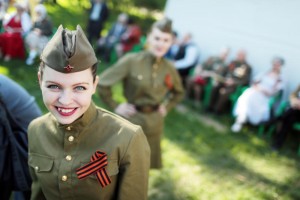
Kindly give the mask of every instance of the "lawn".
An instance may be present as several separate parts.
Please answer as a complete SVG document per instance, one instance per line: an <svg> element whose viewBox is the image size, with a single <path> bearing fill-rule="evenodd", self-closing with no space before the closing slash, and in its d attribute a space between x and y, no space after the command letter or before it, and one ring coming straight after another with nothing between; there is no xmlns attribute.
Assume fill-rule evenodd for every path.
<svg viewBox="0 0 300 200"><path fill-rule="evenodd" d="M246 127L241 134L234 134L229 131L229 127L233 120L229 115L221 116L204 116L220 122L225 126L224 131L218 131L199 119L196 115L205 115L200 111L195 112L188 103L181 103L189 109L186 113L182 113L175 109L169 113L166 119L164 135L162 140L164 169L158 170L150 170L149 200L184 200L213 199L217 200L248 199L276 199L285 200L300 199L300 157L297 157L295 148L299 141L290 141L280 153L274 152L269 148L269 138L261 138L257 136L257 129L252 127ZM31 67L25 65L24 61L14 60L7 63L0 61L0 71L23 85L37 100L42 109L46 112L40 93L36 76L38 61ZM50 15L56 27L60 24L73 29L78 23L85 27L86 18L86 11L78 7L76 1L58 1L60 5L46 4ZM122 102L121 87L114 87L115 97ZM112 11L112 15L106 27L110 25L117 15L117 11ZM106 63L101 63L99 73L110 65ZM98 96L93 96L97 105L103 106ZM289 144L293 148L287 148Z"/></svg>

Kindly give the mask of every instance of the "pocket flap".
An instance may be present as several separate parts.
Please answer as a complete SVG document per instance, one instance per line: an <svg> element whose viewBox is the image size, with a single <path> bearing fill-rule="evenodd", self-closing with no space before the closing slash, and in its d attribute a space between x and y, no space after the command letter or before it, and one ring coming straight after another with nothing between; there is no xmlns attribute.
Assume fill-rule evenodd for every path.
<svg viewBox="0 0 300 200"><path fill-rule="evenodd" d="M49 156L42 155L34 153L29 153L29 160L28 162L31 167L37 172L47 172L51 171L52 168L54 164L54 158Z"/></svg>

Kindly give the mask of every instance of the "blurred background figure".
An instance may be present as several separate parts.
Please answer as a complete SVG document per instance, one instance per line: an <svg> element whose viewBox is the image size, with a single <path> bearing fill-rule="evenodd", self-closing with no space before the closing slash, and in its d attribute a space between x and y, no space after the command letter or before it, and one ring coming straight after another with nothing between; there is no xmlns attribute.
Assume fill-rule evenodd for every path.
<svg viewBox="0 0 300 200"><path fill-rule="evenodd" d="M128 20L128 23L126 31L123 33L118 44L116 46L116 50L118 58L119 58L127 52L129 52L134 46L135 45L140 43L140 39L142 35L142 32L139 25L130 17Z"/></svg>
<svg viewBox="0 0 300 200"><path fill-rule="evenodd" d="M176 70L171 62L164 58L165 55L172 43L172 20L165 18L158 21L154 22L147 37L147 48L140 52L128 53L118 60L119 61L103 72L99 77L98 90L100 99L114 110L118 114L126 118L133 123L141 126L147 138L151 151L151 168L161 168L162 164L161 147L160 143L164 129L164 120L166 115L175 105L181 101L184 93L180 78ZM119 102L114 99L112 87L120 81L123 86L126 102Z"/></svg>
<svg viewBox="0 0 300 200"><path fill-rule="evenodd" d="M50 37L52 34L53 27L51 22L47 15L47 11L45 6L41 4L38 4L34 9L36 14L36 18L32 29L25 39L26 45L28 46L29 50L29 55L27 59L26 60L26 64L28 65L32 65L37 55L39 55L42 51L44 47L47 43L49 41Z"/></svg>
<svg viewBox="0 0 300 200"><path fill-rule="evenodd" d="M243 124L247 122L254 125L258 125L259 123L266 122L270 120L271 114L271 109L269 105L270 99L276 95L283 90L283 82L281 73L281 69L284 64L284 60L276 56L272 61L272 66L270 70L262 74L255 78L250 88L246 89L238 99L234 109L233 113L236 118L235 122L230 129L234 132L239 132L242 128Z"/></svg>
<svg viewBox="0 0 300 200"><path fill-rule="evenodd" d="M218 77L224 77L224 75L226 68L226 60L229 54L230 50L227 46L220 51L219 55L210 57L202 64L197 65L194 70L192 74L188 77L187 84L187 98L194 98L195 100L195 105L198 106L202 98L203 94L203 89L205 86L210 80L218 79Z"/></svg>
<svg viewBox="0 0 300 200"><path fill-rule="evenodd" d="M22 129L27 131L28 126L31 121L41 115L42 113L36 102L34 97L29 94L24 88L17 83L11 79L5 76L0 74L0 101L10 115L18 124ZM12 176L12 166L12 161L14 165L21 165L21 167L27 167L27 159L19 160L11 156L10 149L10 145L17 145L14 143L8 143L10 144L4 148L6 149L1 148L0 165L0 200L9 200L16 180ZM30 184L28 188L21 188L23 192L17 191L14 192L14 199L19 200L30 200ZM11 139L8 139L9 132L8 134L5 129L1 129L1 134L0 136L1 140L1 144L3 144L2 142L11 142ZM24 150L25 148L27 152L27 136L18 136L26 139L26 141L22 141L22 145L25 145ZM7 154L3 155L2 156L3 150L6 150ZM5 126L1 120L1 128ZM30 178L29 176L27 181L31 182Z"/></svg>
<svg viewBox="0 0 300 200"><path fill-rule="evenodd" d="M89 42L92 44L94 39L97 41L101 38L101 34L104 24L108 18L109 14L109 11L106 3L105 0L92 0L91 3L92 4L91 8L89 12L89 18L87 28L87 33Z"/></svg>
<svg viewBox="0 0 300 200"><path fill-rule="evenodd" d="M5 0L0 0L0 30L2 31L3 26L2 28L2 26L4 18L5 17L8 6L8 2Z"/></svg>
<svg viewBox="0 0 300 200"><path fill-rule="evenodd" d="M31 18L26 10L26 4L23 2L18 2L13 5L16 9L16 13L13 13L8 19L3 22L4 29L4 33L0 34L0 43L1 53L3 57L4 55L4 61L8 61L12 58L17 58L24 59L25 57L25 51L23 39L23 36L27 34L31 28L32 26Z"/></svg>
<svg viewBox="0 0 300 200"><path fill-rule="evenodd" d="M165 57L171 60L174 60L179 48L179 46L178 33L175 31L173 31L172 34L172 44L169 50L166 54Z"/></svg>
<svg viewBox="0 0 300 200"><path fill-rule="evenodd" d="M180 43L177 53L174 58L174 63L175 67L179 73L184 87L186 88L187 83L187 79L196 65L198 64L199 56L200 56L198 46L193 42L193 38L191 33L186 33Z"/></svg>
<svg viewBox="0 0 300 200"><path fill-rule="evenodd" d="M226 68L224 75L225 78L219 77L214 84L213 88L211 93L209 106L207 110L212 111L218 114L222 113L226 110L227 106L230 102L229 96L234 93L238 87L248 85L250 80L252 68L246 61L246 51L241 49L237 52L236 57Z"/></svg>
<svg viewBox="0 0 300 200"><path fill-rule="evenodd" d="M300 85L298 85L297 89L292 92L289 99L289 106L288 108L279 119L279 123L277 127L276 133L274 136L274 140L272 146L273 150L279 150L283 145L287 138L288 134L292 132L293 128L293 125L300 122Z"/></svg>
<svg viewBox="0 0 300 200"><path fill-rule="evenodd" d="M96 50L98 54L103 55L105 61L108 62L110 61L110 56L115 44L119 42L123 33L125 32L127 28L128 16L126 13L122 13L120 14L119 15L117 21L113 24L108 33L105 37L100 38L97 45L97 50Z"/></svg>

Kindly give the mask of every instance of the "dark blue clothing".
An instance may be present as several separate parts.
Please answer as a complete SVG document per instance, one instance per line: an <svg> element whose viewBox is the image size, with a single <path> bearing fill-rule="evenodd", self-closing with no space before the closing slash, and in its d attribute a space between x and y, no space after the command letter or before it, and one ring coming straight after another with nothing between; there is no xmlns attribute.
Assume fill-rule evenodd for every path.
<svg viewBox="0 0 300 200"><path fill-rule="evenodd" d="M104 3L99 3L101 4L101 8L98 14L98 15L97 19L91 19L91 15L94 9L96 4L94 3L92 3L91 10L90 8L89 15L88 26L87 27L88 39L92 45L93 39L94 39L98 40L101 36L101 32L103 28L104 23L107 19L109 15L109 11L106 3L102 2Z"/></svg>
<svg viewBox="0 0 300 200"><path fill-rule="evenodd" d="M1 159L0 157L1 167L0 192L0 200L7 200L9 199L13 189L14 181L12 178L8 179L6 177L10 176L10 173L5 174L1 173L4 172L13 171L11 160L15 166L20 167L24 169L28 166L27 163L27 152L26 154L28 144L27 139L26 131L30 122L37 117L41 116L42 112L35 101L34 97L29 94L24 88L14 81L3 75L0 75L0 87L1 109L1 130L0 141ZM14 192L14 199L21 200L29 200L30 196L30 186L22 192ZM11 125L9 123L10 121L8 115L17 123L14 125L25 131L17 132L23 134L21 135L14 134L13 140L11 136L12 132L8 129L15 129L15 127L6 127ZM12 156L12 145L16 146L17 141L20 148L22 145L23 155L22 159L18 159L16 156ZM29 176L25 178L31 179ZM7 115L2 115L4 112ZM23 144L19 144L20 142Z"/></svg>

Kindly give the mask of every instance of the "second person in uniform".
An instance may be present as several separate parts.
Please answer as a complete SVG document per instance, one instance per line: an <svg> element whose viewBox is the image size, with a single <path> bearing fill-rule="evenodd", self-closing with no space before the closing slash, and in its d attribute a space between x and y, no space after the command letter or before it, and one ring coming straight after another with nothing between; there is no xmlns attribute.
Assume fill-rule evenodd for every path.
<svg viewBox="0 0 300 200"><path fill-rule="evenodd" d="M165 18L154 23L151 28L150 32L147 37L147 50L137 53L130 53L121 58L116 64L105 71L100 76L100 81L98 85L99 94L103 101L109 106L118 114L128 119L135 124L141 125L150 145L151 153L151 168L162 168L160 140L163 132L164 118L168 111L174 107L184 96L184 92L179 75L173 64L165 59L164 56L172 44L172 20ZM127 101L123 103L116 102L113 98L111 87L120 81L122 82L124 95Z"/></svg>

